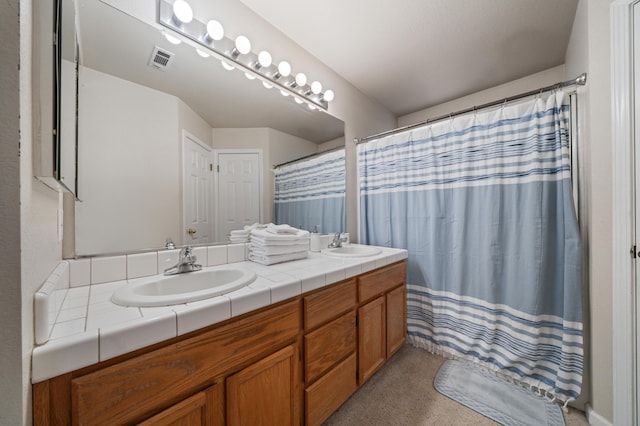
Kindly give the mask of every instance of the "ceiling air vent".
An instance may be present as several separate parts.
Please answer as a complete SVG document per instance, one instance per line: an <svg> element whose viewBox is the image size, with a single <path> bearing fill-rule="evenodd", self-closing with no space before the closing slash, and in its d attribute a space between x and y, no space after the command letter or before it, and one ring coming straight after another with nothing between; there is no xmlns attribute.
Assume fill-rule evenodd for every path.
<svg viewBox="0 0 640 426"><path fill-rule="evenodd" d="M159 47L155 46L150 59L149 64L151 66L162 71L166 70L166 69L171 63L173 59L174 53L170 52Z"/></svg>

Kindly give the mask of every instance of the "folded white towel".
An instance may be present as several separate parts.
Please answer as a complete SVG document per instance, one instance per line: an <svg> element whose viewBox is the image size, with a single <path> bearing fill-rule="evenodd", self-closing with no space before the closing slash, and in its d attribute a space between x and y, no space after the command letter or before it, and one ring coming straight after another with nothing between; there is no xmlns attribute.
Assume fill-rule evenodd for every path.
<svg viewBox="0 0 640 426"><path fill-rule="evenodd" d="M305 230L297 230L295 234L274 234L264 229L253 229L251 232L251 238L256 238L265 244L271 244L271 242L279 242L284 241L292 243L296 240L302 240L306 241L309 237L309 232ZM303 241L299 241L296 243L300 243Z"/></svg>
<svg viewBox="0 0 640 426"><path fill-rule="evenodd" d="M262 238L251 236L249 241L253 244L263 246L287 246L301 244L308 244L310 238L300 238L289 240L266 240Z"/></svg>
<svg viewBox="0 0 640 426"><path fill-rule="evenodd" d="M270 265L278 263L306 258L308 253L305 250L300 252L278 255L258 255L250 253L249 256L249 260L265 265Z"/></svg>
<svg viewBox="0 0 640 426"><path fill-rule="evenodd" d="M231 236L247 236L249 235L251 231L249 230L232 230L230 233Z"/></svg>
<svg viewBox="0 0 640 426"><path fill-rule="evenodd" d="M307 251L309 247L308 243L304 244L280 245L265 245L251 243L249 247L250 253L253 253L257 255L276 255L285 254L303 251Z"/></svg>
<svg viewBox="0 0 640 426"><path fill-rule="evenodd" d="M239 237L231 236L228 240L234 243L245 243L249 241L248 237Z"/></svg>
<svg viewBox="0 0 640 426"><path fill-rule="evenodd" d="M273 234L280 235L289 235L293 234L293 235L297 234L298 231L299 230L287 224L276 225L272 223L271 223L267 226L266 230L271 233Z"/></svg>

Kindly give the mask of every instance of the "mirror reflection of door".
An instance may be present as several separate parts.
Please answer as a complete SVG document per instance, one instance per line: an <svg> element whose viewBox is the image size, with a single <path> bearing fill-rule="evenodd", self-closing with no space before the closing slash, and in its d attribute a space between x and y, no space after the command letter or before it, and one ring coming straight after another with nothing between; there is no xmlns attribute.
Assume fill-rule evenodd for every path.
<svg viewBox="0 0 640 426"><path fill-rule="evenodd" d="M211 209L213 172L210 149L204 144L185 132L183 138L183 240L183 244L188 245L207 243L213 241L211 237L213 229L212 224L212 207Z"/></svg>
<svg viewBox="0 0 640 426"><path fill-rule="evenodd" d="M261 208L262 188L261 151L255 150L242 150L236 151L222 150L215 153L217 170L216 231L216 241L229 241L230 231L241 229L246 225L251 225L262 220Z"/></svg>

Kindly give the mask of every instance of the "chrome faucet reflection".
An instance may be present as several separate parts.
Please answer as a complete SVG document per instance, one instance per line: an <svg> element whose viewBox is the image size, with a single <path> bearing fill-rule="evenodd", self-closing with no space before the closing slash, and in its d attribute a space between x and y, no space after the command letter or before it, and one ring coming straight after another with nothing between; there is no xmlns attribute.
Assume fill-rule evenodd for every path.
<svg viewBox="0 0 640 426"><path fill-rule="evenodd" d="M202 269L202 265L196 263L197 257L193 253L191 247L187 246L187 247L182 248L179 254L179 259L177 264L164 270L164 275L172 275L190 272L198 271Z"/></svg>
<svg viewBox="0 0 640 426"><path fill-rule="evenodd" d="M341 233L336 233L332 241L328 246L328 248L338 248L342 247L342 243L347 241L347 237L341 237Z"/></svg>

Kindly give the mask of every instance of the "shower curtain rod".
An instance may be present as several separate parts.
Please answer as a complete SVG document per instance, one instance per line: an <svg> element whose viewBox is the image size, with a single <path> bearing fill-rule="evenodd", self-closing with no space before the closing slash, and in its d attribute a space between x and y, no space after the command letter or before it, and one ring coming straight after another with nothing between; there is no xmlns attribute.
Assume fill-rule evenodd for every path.
<svg viewBox="0 0 640 426"><path fill-rule="evenodd" d="M530 91L495 101L468 108L430 119L409 125L361 138L355 138L353 143L358 144L382 137L398 133L414 128L422 126L446 119L491 107L534 95L561 88L576 85L586 85L587 74L583 73L576 78L558 83L535 90Z"/></svg>
<svg viewBox="0 0 640 426"><path fill-rule="evenodd" d="M273 169L286 165L305 160L319 156L328 153L340 150L346 148L343 146L339 146L341 147L337 147L333 148L320 152L304 156L297 159L288 161L277 165L273 165Z"/></svg>

